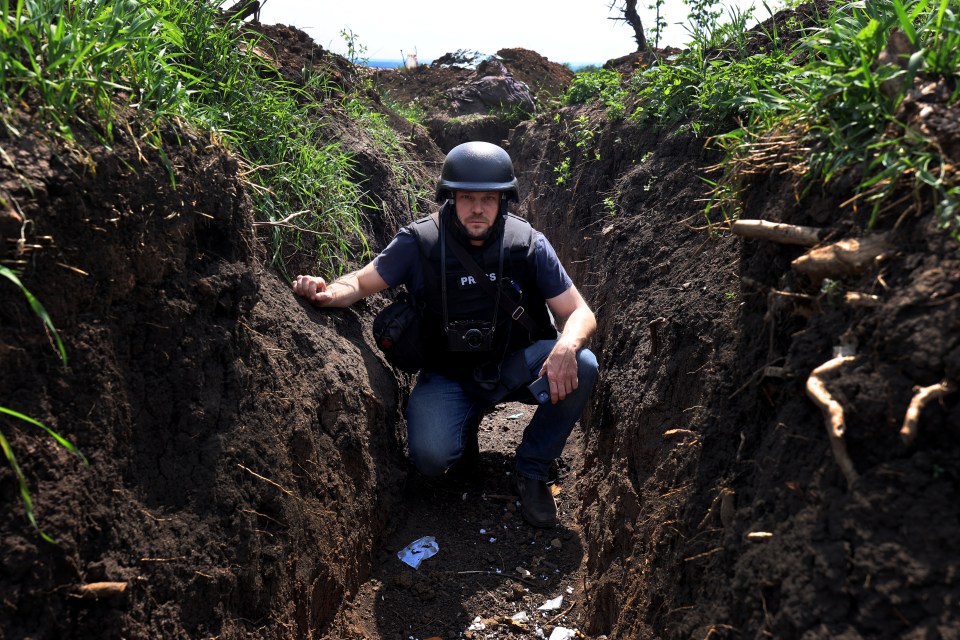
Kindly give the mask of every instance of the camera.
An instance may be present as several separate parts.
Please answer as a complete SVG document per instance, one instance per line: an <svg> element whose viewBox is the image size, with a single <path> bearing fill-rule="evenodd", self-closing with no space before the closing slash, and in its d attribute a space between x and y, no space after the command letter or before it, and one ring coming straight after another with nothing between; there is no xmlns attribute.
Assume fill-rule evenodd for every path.
<svg viewBox="0 0 960 640"><path fill-rule="evenodd" d="M452 352L477 352L492 351L494 331L492 324L488 322L464 320L451 322L447 325L446 332L448 350Z"/></svg>

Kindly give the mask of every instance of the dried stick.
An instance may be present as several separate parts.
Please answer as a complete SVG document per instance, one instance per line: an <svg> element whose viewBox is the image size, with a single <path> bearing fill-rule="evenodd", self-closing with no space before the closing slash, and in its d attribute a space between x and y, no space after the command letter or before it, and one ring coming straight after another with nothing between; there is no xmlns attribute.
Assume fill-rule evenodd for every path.
<svg viewBox="0 0 960 640"><path fill-rule="evenodd" d="M909 404L900 433L901 438L906 445L911 445L917 436L920 415L924 407L930 402L955 391L956 387L946 380L940 383L924 387L914 387L915 393Z"/></svg>
<svg viewBox="0 0 960 640"><path fill-rule="evenodd" d="M852 461L847 453L843 436L845 427L843 406L834 399L827 389L821 377L847 362L854 360L853 356L839 355L820 365L811 372L806 384L807 395L820 407L825 419L825 424L835 460L843 473L849 486L859 478Z"/></svg>
<svg viewBox="0 0 960 640"><path fill-rule="evenodd" d="M819 243L826 230L821 228L801 226L782 223L777 223L761 220L736 220L731 227L731 232L735 235L748 238L768 240L784 244L807 246L814 246Z"/></svg>

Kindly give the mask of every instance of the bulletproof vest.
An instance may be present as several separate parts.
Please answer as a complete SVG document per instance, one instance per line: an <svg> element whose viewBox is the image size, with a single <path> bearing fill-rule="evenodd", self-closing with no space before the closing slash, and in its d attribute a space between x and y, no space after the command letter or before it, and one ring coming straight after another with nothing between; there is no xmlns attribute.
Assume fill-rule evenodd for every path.
<svg viewBox="0 0 960 640"><path fill-rule="evenodd" d="M464 244L468 252L491 282L519 293L520 303L540 329L532 333L520 323L512 319L507 311L497 304L495 298L479 285L450 249L446 249L447 319L451 325L461 320L486 321L495 326L491 350L482 352L449 352L444 328L441 289L441 248L437 214L411 223L409 228L418 242L424 274L425 289L418 304L423 313L425 345L425 368L456 378L470 376L477 367L501 361L504 356L542 339L555 339L557 335L543 297L536 284L534 270L534 258L536 234L531 224L508 212L503 223L503 270L499 273L501 245L501 234L496 234L479 247ZM451 208L446 207L438 214L451 216L444 224L453 224ZM452 237L448 237L447 242L458 242Z"/></svg>

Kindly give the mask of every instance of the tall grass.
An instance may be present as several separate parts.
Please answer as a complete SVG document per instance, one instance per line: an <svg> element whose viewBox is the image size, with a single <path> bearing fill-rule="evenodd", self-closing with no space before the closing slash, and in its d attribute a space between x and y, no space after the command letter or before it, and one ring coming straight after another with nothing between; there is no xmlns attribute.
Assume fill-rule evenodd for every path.
<svg viewBox="0 0 960 640"><path fill-rule="evenodd" d="M952 92L947 101L955 105L960 87L960 17L950 0L893 0L889 2L855 2L835 8L822 26L799 44L806 63L796 66L786 77L786 83L764 82L753 96L753 111L749 126L718 139L729 151L727 183L735 181L739 163L751 164L771 153L770 138L778 138L781 154L793 155L794 170L809 180L829 181L841 173L857 169L862 175L851 204L869 211L868 225L873 225L895 191L910 186L917 190L930 189L941 224L960 240L960 189L955 168L944 161L936 142L904 121L901 105L917 80L930 85L942 79Z"/></svg>
<svg viewBox="0 0 960 640"><path fill-rule="evenodd" d="M636 106L629 119L635 122L688 127L697 135L711 135L728 130L738 122L750 119L758 106L754 97L766 86L780 86L791 67L790 52L775 29L768 32L761 30L748 32L747 28L753 17L753 10L744 11L734 7L727 10L727 21L721 24L717 12L704 10L686 28L691 41L687 48L673 59L664 60L636 73L630 80L631 91L636 97ZM759 52L749 54L751 47Z"/></svg>
<svg viewBox="0 0 960 640"><path fill-rule="evenodd" d="M121 110L133 110L140 121L143 141L163 153L162 132L172 122L209 132L244 159L259 221L270 231L274 255L280 267L284 251L297 251L309 244L321 269L339 272L348 261L366 253L360 202L362 195L353 178L351 157L322 131L326 125L308 92L283 80L275 68L257 52L257 40L235 23L224 23L216 8L209 3L166 0L11 0L0 5L0 117L10 135L18 135L13 112L26 106L38 112L56 134L73 141L77 125L87 127L110 145Z"/></svg>
<svg viewBox="0 0 960 640"><path fill-rule="evenodd" d="M786 165L809 183L830 181L842 173L857 171L861 178L849 203L855 211L867 210L866 224L874 226L895 191L905 188L932 193L940 223L960 240L960 188L955 167L944 160L935 140L904 122L903 101L919 81L930 86L939 81L950 92L948 104L956 104L960 89L960 8L950 0L892 0L887 2L859 1L833 5L828 15L815 16L814 24L791 46L784 44L782 27L771 19L769 29L746 29L751 13L732 11L722 26L709 11L689 29L691 43L682 54L637 73L628 83L636 105L630 119L646 124L689 127L696 134L711 136L727 154L708 213L719 207L728 216L735 215L736 194L742 176L763 167L765 162ZM906 50L896 44L906 41Z"/></svg>

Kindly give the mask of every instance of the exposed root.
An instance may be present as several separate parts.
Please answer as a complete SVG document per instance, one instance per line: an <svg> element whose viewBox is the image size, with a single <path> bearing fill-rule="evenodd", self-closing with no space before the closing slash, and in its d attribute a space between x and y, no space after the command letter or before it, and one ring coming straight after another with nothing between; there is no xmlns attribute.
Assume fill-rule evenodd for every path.
<svg viewBox="0 0 960 640"><path fill-rule="evenodd" d="M844 302L852 307L871 308L879 306L882 302L881 298L876 295L852 291L844 293Z"/></svg>
<svg viewBox="0 0 960 640"><path fill-rule="evenodd" d="M823 381L822 376L855 359L852 355L839 355L820 365L811 372L806 384L806 389L809 397L820 407L825 419L825 424L835 460L843 473L849 486L859 478L852 461L847 453L843 436L845 429L844 413L842 405L834 399L827 389Z"/></svg>
<svg viewBox="0 0 960 640"><path fill-rule="evenodd" d="M128 582L98 582L81 585L78 590L77 596L82 599L87 600L97 600L118 598L123 595L128 586Z"/></svg>
<svg viewBox="0 0 960 640"><path fill-rule="evenodd" d="M911 445L916 437L919 425L919 418L924 407L930 402L951 393L956 390L956 385L951 384L947 379L940 383L924 387L915 387L915 393L907 409L900 435L905 444Z"/></svg>
<svg viewBox="0 0 960 640"><path fill-rule="evenodd" d="M741 220L734 221L731 227L731 232L735 235L748 238L768 240L784 244L807 246L816 246L825 234L825 230L821 228L771 222L763 220Z"/></svg>
<svg viewBox="0 0 960 640"><path fill-rule="evenodd" d="M858 239L854 238L842 240L827 246L813 249L792 262L793 268L798 272L806 275L813 281L818 283L826 278L839 279L861 273L881 259L892 249L885 235L877 234Z"/></svg>
<svg viewBox="0 0 960 640"><path fill-rule="evenodd" d="M274 481L267 478L238 463L237 466L242 469L246 471L255 477L275 487L287 495L293 497L294 495L292 492L280 485Z"/></svg>

